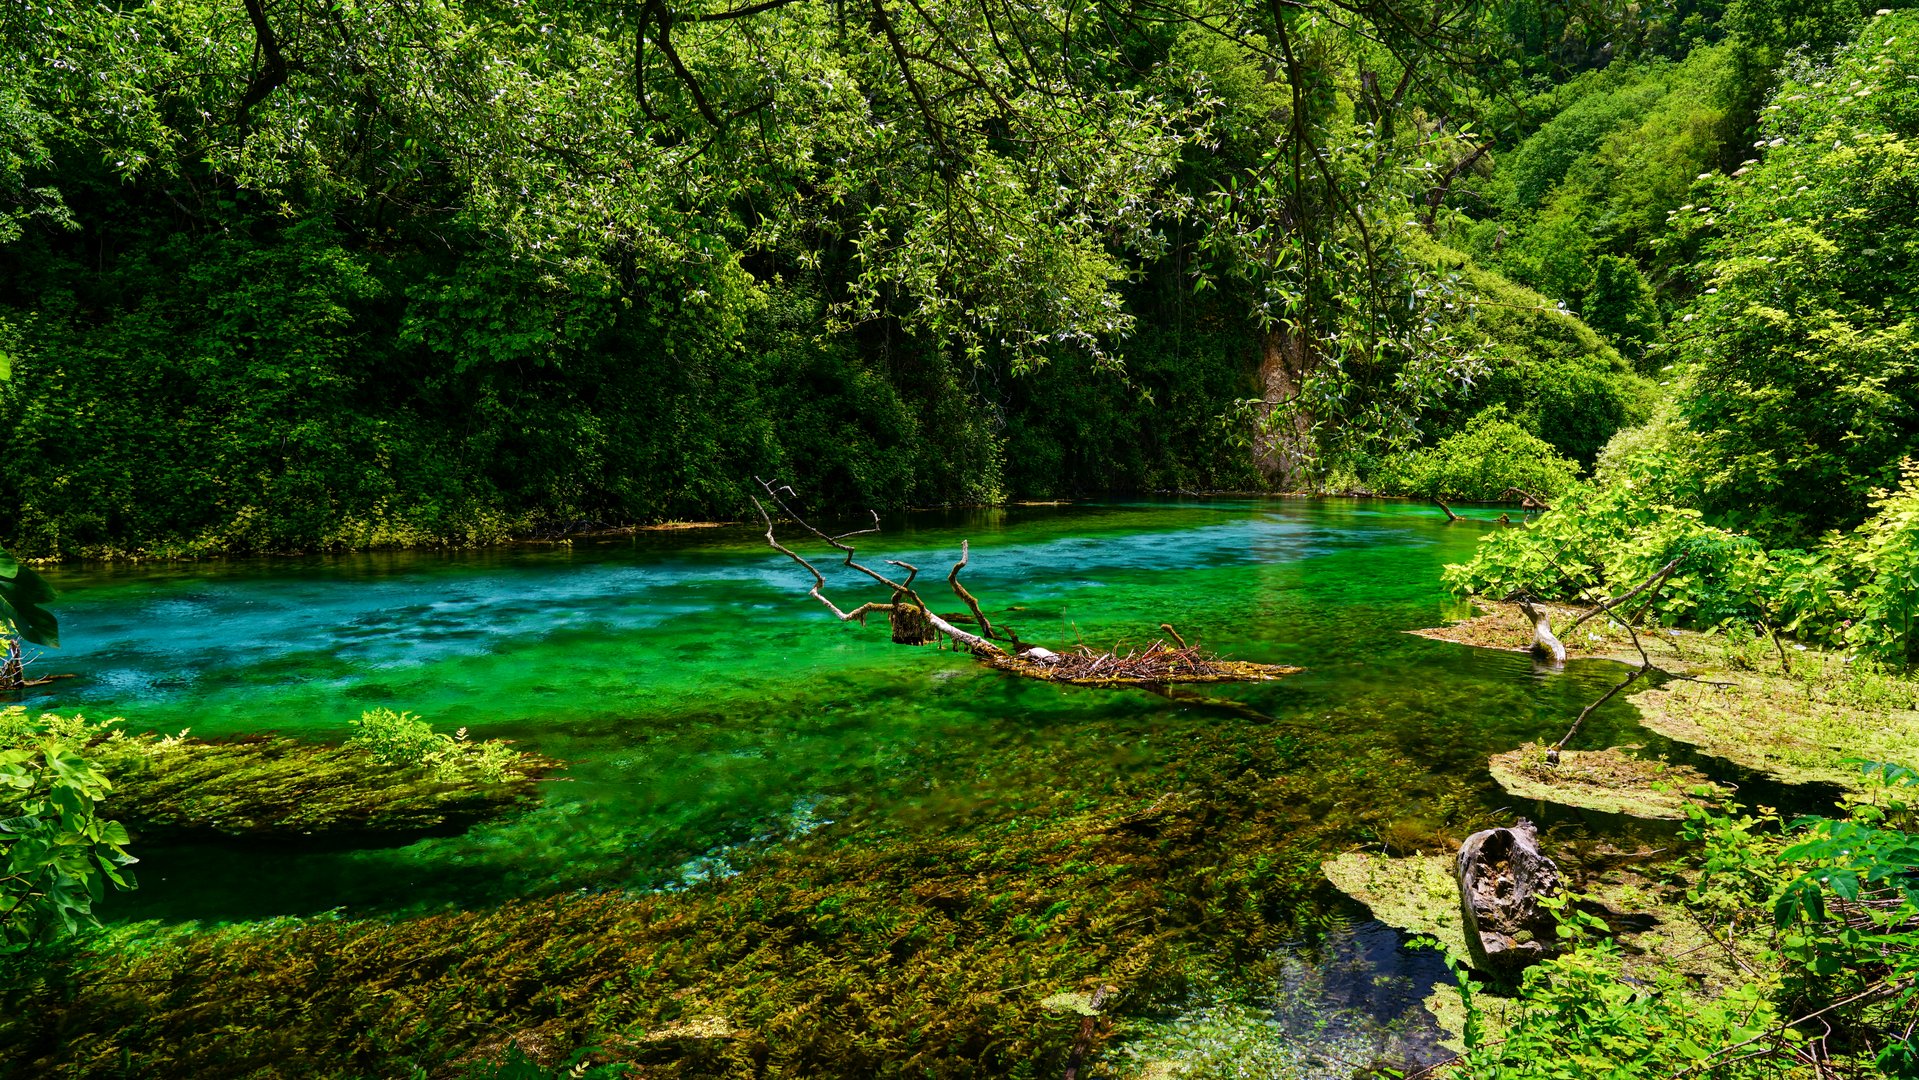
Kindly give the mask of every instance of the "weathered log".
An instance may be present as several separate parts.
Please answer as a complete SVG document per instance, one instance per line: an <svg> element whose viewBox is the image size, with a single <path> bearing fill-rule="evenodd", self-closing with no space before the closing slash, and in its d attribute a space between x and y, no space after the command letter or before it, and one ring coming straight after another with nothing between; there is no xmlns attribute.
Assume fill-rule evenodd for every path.
<svg viewBox="0 0 1919 1080"><path fill-rule="evenodd" d="M1518 599L1521 610L1532 623L1534 630L1534 642L1531 649L1535 655L1556 665L1563 665L1566 659L1565 645L1552 633L1548 614L1544 609L1534 607L1527 599Z"/></svg>
<svg viewBox="0 0 1919 1080"><path fill-rule="evenodd" d="M1535 826L1523 817L1511 828L1495 828L1474 833L1461 846L1455 868L1468 947L1474 967L1497 979L1515 979L1524 968L1551 954L1557 925L1551 912L1538 902L1559 892L1560 876L1556 864L1539 850Z"/></svg>

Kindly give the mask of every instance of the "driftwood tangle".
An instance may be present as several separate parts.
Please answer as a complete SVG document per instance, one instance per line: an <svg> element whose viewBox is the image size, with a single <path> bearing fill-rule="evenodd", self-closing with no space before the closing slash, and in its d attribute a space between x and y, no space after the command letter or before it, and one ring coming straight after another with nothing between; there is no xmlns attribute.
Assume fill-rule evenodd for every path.
<svg viewBox="0 0 1919 1080"><path fill-rule="evenodd" d="M1524 968L1550 954L1557 926L1551 912L1539 904L1540 898L1557 895L1561 883L1557 865L1539 849L1536 829L1523 817L1511 828L1494 828L1475 833L1463 843L1457 857L1455 875L1459 888L1468 948L1475 968L1500 979L1515 979Z"/></svg>
<svg viewBox="0 0 1919 1080"><path fill-rule="evenodd" d="M4 649L0 649L0 692L17 691L45 685L59 679L75 677L69 674L58 674L31 678L27 678L27 668L33 661L24 658L18 638L5 639Z"/></svg>
<svg viewBox="0 0 1919 1080"><path fill-rule="evenodd" d="M793 490L775 481L757 479L769 501L798 526L844 555L843 565L887 588L892 596L888 603L869 602L848 610L839 607L823 592L827 581L815 565L779 541L771 512L756 496L753 500L765 526L767 544L805 569L814 579L808 593L843 622L865 623L867 614L887 614L894 643L933 644L944 634L986 664L1022 677L1086 686L1163 689L1170 684L1273 680L1300 671L1295 667L1219 659L1188 643L1168 623L1160 626L1177 645L1159 639L1140 649L1126 649L1123 644L1102 652L1081 645L1062 654L1020 640L1010 627L994 625L958 577L970 560L969 543L962 541L959 558L947 576L948 585L970 614L943 615L932 610L913 586L919 568L892 558L885 563L906 573L898 580L855 560L856 550L847 540L879 531L877 513L868 527L840 534L827 534L796 513L786 502ZM963 622L980 628L978 634L959 628Z"/></svg>

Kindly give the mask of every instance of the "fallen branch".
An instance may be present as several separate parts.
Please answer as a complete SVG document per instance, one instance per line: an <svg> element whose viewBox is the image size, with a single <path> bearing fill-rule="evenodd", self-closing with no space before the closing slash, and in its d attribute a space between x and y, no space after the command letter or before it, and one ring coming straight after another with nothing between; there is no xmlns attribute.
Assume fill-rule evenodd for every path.
<svg viewBox="0 0 1919 1080"><path fill-rule="evenodd" d="M1149 688L1158 691L1173 683L1265 681L1297 672L1297 667L1220 659L1188 643L1168 623L1160 626L1179 644L1175 647L1158 640L1143 650L1124 649L1122 644L1100 653L1081 644L1065 654L1021 642L1008 627L997 633L975 596L960 583L960 573L970 562L970 544L966 541L946 580L981 631L977 635L955 624L968 616L945 617L930 609L913 587L919 568L901 560L887 559L887 564L907 571L904 580L897 580L856 560L857 549L847 540L879 531L876 513L870 527L830 535L796 513L785 500L793 491L774 480L756 479L769 500L786 517L844 555L843 564L889 589L890 602L870 602L845 610L826 595L826 579L816 565L779 541L771 512L757 495L751 498L761 517L768 545L805 569L813 580L807 591L840 621L865 623L867 615L877 612L888 614L897 644L928 644L927 626L969 648L981 661L1019 676L1084 686ZM1010 649L991 639L1010 640Z"/></svg>
<svg viewBox="0 0 1919 1080"><path fill-rule="evenodd" d="M758 480L770 496L784 513L819 538L845 553L844 565L860 572L889 587L895 595L910 599L918 614L943 633L979 653L1003 654L1003 650L988 640L960 629L928 609L917 593L910 588L910 582L897 582L853 560L857 549L843 542L846 538L878 532L878 515L873 513L873 527L836 535L828 535L791 511L777 493L791 488L778 488L772 481ZM841 622L856 621L865 626L865 615L875 611L891 613L897 609L897 604L866 603L848 612L841 609L823 594L825 579L813 564L778 542L770 515L756 497L751 497L766 526L766 537L769 545L801 565L814 577L814 583L807 593L828 608ZM917 568L894 561L915 576Z"/></svg>
<svg viewBox="0 0 1919 1080"><path fill-rule="evenodd" d="M1684 555L1674 558L1646 580L1619 597L1601 602L1598 606L1576 619L1567 629L1569 633L1596 615L1607 613L1653 587L1673 573L1683 561Z"/></svg>
<svg viewBox="0 0 1919 1080"><path fill-rule="evenodd" d="M1543 498L1518 487L1508 487L1499 494L1498 499L1505 499L1513 495L1519 495L1522 509L1545 511L1551 509Z"/></svg>
<svg viewBox="0 0 1919 1080"><path fill-rule="evenodd" d="M1436 505L1446 513L1449 523L1460 520L1459 516L1441 499L1435 495L1431 499Z"/></svg>

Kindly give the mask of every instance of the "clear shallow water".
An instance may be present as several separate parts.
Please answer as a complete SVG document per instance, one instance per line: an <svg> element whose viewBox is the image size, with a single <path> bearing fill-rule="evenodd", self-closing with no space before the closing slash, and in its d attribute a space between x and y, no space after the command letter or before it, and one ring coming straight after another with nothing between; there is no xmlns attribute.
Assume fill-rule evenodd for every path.
<svg viewBox="0 0 1919 1080"><path fill-rule="evenodd" d="M746 528L726 528L552 547L129 567L61 568L54 573L65 645L42 668L78 673L28 701L37 710L125 716L130 728L217 737L264 732L338 741L363 709L381 705L418 711L442 729L510 739L570 764L531 812L398 847L348 850L293 844L143 846L140 890L108 902L108 917L222 920L334 910L405 910L575 889L680 887L750 859L755 848L815 832L947 830L1054 796L1062 785L1089 792L1191 782L1180 748L1201 726L1251 723L1235 715L1138 693L1061 688L1003 676L956 654L890 645L883 625L841 626L804 595L805 576ZM974 545L967 581L993 617L1040 643L1151 641L1162 621L1227 656L1306 667L1287 681L1214 690L1275 718L1261 738L1321 740L1358 759L1377 752L1410 761L1396 813L1413 832L1429 825L1462 776L1488 811L1510 803L1484 773L1486 755L1550 733L1618 676L1616 665L1575 663L1566 674L1538 676L1525 656L1471 650L1402 633L1465 613L1438 585L1440 567L1467 555L1486 522L1447 523L1428 507L1383 502L1269 500L1129 504L912 515L865 540L866 550L944 573L964 537ZM1620 702L1589 721L1586 740L1652 742ZM843 606L879 596L842 570L831 583ZM1072 776L1048 773L1063 745L1072 746Z"/></svg>

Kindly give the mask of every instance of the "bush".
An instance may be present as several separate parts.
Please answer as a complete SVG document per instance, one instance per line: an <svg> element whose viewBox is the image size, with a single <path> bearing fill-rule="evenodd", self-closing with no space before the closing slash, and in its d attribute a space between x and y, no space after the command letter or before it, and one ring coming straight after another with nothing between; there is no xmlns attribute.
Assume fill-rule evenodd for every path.
<svg viewBox="0 0 1919 1080"><path fill-rule="evenodd" d="M1503 406L1513 424L1550 444L1558 454L1588 466L1616 431L1644 421L1652 412L1653 384L1632 372L1630 365L1589 326L1538 293L1476 265L1457 251L1427 244L1424 256L1439 266L1458 270L1467 301L1460 304L1453 333L1486 361L1484 374L1440 417L1430 433L1444 437L1464 426L1462 422L1493 406Z"/></svg>
<svg viewBox="0 0 1919 1080"><path fill-rule="evenodd" d="M1897 485L1901 460L1919 452L1919 325L1910 315L1919 299L1919 217L1914 214L1913 178L1919 175L1919 111L1910 88L1919 77L1919 12L1901 11L1875 19L1855 43L1825 65L1801 64L1789 73L1765 111L1754 160L1731 176L1703 182L1673 217L1674 244L1703 248L1702 274L1709 288L1686 314L1686 368L1677 388L1677 410L1699 439L1698 460L1706 509L1773 544L1804 545L1830 528L1851 528L1866 518L1874 490Z"/></svg>
<svg viewBox="0 0 1919 1080"><path fill-rule="evenodd" d="M1644 581L1672 558L1682 565L1656 593L1650 605L1659 623L1711 627L1744 622L1828 645L1851 648L1874 662L1903 668L1919 661L1919 458L1908 462L1899 488L1875 493L1873 516L1854 532L1829 534L1813 547L1768 549L1754 537L1709 523L1699 509L1695 467L1658 445L1634 455L1608 455L1604 476L1572 486L1554 510L1525 527L1486 535L1471 561L1446 567L1446 582L1458 591L1501 597L1522 591L1543 598L1592 600Z"/></svg>
<svg viewBox="0 0 1919 1080"><path fill-rule="evenodd" d="M1554 501L1575 481L1581 467L1558 454L1551 445L1509 421L1503 407L1495 406L1475 416L1464 430L1441 441L1436 447L1415 452L1385 467L1378 482L1386 491L1450 499L1489 501L1500 499L1507 490L1516 489Z"/></svg>
<svg viewBox="0 0 1919 1080"><path fill-rule="evenodd" d="M427 774L449 782L472 778L485 782L501 782L521 776L522 757L502 740L470 741L464 726L451 735L434 732L428 723L409 712L380 708L364 712L360 720L348 722L357 731L346 744L366 750L379 764L417 769Z"/></svg>

